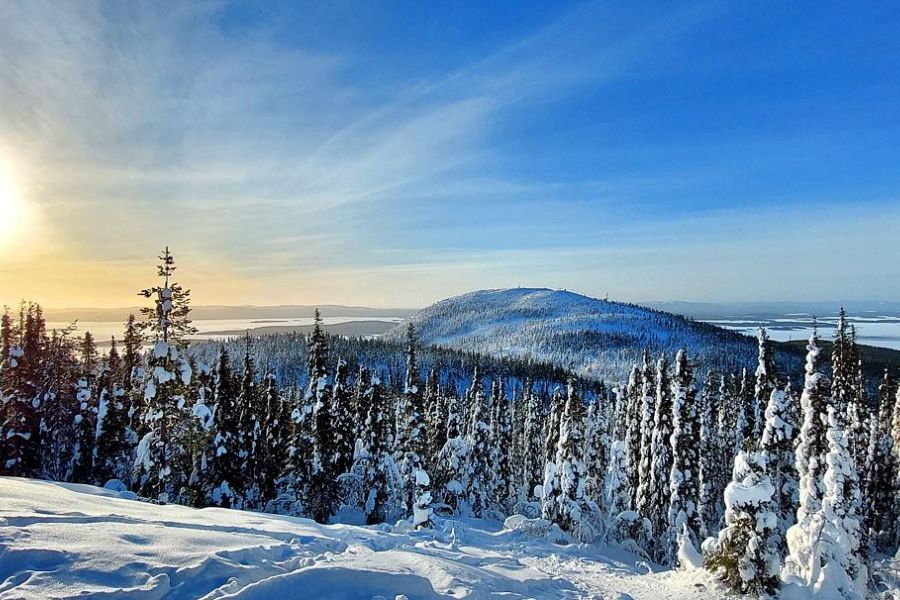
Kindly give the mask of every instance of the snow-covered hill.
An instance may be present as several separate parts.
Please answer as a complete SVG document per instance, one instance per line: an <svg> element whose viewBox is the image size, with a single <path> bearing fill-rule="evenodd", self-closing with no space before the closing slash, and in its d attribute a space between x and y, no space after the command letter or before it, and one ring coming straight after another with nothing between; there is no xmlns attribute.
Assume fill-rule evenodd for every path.
<svg viewBox="0 0 900 600"><path fill-rule="evenodd" d="M119 494L89 486L0 477L0 598L164 598L393 599L402 594L411 599L466 598L628 598L713 598L724 597L722 589L704 570L647 573L648 568L626 552L594 546L558 545L484 521L441 521L435 530L406 532L396 527L321 526L309 520L222 509L193 509L175 505L159 506L125 498Z"/></svg>
<svg viewBox="0 0 900 600"><path fill-rule="evenodd" d="M649 348L654 355L664 352L671 353L685 347L693 359L698 359L708 366L730 371L755 364L757 348L754 339L704 323L694 321L672 314L634 305L595 299L567 291L527 288L482 290L443 300L411 316L422 343L493 355L535 358L574 368L583 376L622 380L633 363L639 362L643 348ZM402 339L404 324L386 334L391 339Z"/></svg>

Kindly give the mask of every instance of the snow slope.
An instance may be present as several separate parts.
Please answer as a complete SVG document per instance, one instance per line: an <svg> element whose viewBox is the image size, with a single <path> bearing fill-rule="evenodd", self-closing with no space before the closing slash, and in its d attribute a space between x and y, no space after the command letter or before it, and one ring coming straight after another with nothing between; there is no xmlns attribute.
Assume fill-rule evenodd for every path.
<svg viewBox="0 0 900 600"><path fill-rule="evenodd" d="M323 526L301 519L221 509L192 509L174 505L160 506L132 500L115 493L89 486L0 477L0 598L164 598L393 599L401 593L412 599L465 598L562 598L707 599L725 597L723 590L705 571L668 571L646 575L648 568L626 552L594 546L562 546L529 537L523 532L505 530L497 523L441 521L435 530L404 533L402 527L367 528L344 525Z"/></svg>
<svg viewBox="0 0 900 600"><path fill-rule="evenodd" d="M694 321L672 314L635 305L596 299L566 291L530 288L477 291L443 300L411 316L422 343L498 356L512 356L552 362L561 366L571 366L584 376L620 380L625 378L632 364L640 363L640 355L646 347L655 355L664 352L673 355L679 348L686 348L692 360L701 360L704 365L726 371L735 371L742 367L755 365L757 349L756 340L709 324ZM402 340L405 330L405 323L387 334L388 339Z"/></svg>

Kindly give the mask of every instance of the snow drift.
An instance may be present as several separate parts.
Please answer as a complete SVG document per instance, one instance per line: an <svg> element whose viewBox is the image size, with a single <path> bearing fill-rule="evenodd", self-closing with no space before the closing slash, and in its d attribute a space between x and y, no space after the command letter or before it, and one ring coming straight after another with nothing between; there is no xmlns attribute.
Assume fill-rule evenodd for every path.
<svg viewBox="0 0 900 600"><path fill-rule="evenodd" d="M646 573L646 568L634 556L618 550L571 544L561 547L524 531L504 529L498 522L440 520L434 530L408 531L408 527L321 526L309 520L222 509L193 509L175 505L157 505L128 499L128 494L82 485L0 477L0 598L66 598L77 597L162 599L166 598L393 599L402 594L411 599L466 598L581 598L630 596L637 598L710 598L724 597L722 590L705 571Z"/></svg>

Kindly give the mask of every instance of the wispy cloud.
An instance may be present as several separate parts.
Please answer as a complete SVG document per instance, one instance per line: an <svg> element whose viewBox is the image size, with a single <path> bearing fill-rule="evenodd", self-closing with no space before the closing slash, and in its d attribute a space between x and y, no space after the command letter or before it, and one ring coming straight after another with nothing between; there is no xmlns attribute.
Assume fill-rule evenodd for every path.
<svg viewBox="0 0 900 600"><path fill-rule="evenodd" d="M284 301L319 286L322 300L351 300L352 289L366 297L377 277L387 277L380 300L428 297L518 277L502 275L520 260L520 269L559 282L559 272L590 282L591 261L630 248L640 256L640 239L685 246L677 231L679 211L671 209L701 180L715 181L724 171L677 168L648 170L570 169L556 163L546 172L526 172L511 165L509 128L551 127L540 119L565 117L541 110L543 106L618 85L656 79L669 66L663 58L679 41L722 12L718 5L701 4L670 13L587 2L519 38L499 39L491 52L424 79L398 73L375 86L357 77L358 56L336 44L324 51L298 38L284 38L275 13L235 26L226 25L230 3L67 3L35 1L5 2L0 20L0 154L11 158L43 227L40 242L1 259L0 282L6 284L30 265L35 278L51 276L51 263L140 265L164 242L201 264L220 265L227 271L220 283L244 301ZM691 234L707 240L724 217L692 217ZM630 140L612 138L596 141L610 157L632 151ZM567 269L544 267L570 250L575 256ZM428 287L400 280L426 274L435 280ZM616 124L620 116L597 109L591 117ZM339 281L352 273L357 283ZM741 153L739 141L727 153Z"/></svg>

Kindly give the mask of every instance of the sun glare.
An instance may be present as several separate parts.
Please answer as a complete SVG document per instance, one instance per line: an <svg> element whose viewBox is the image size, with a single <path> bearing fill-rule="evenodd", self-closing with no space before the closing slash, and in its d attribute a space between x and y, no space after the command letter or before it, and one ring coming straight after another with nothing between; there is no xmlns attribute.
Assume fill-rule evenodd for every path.
<svg viewBox="0 0 900 600"><path fill-rule="evenodd" d="M24 229L26 216L25 204L15 180L8 166L0 162L0 244L9 241Z"/></svg>

